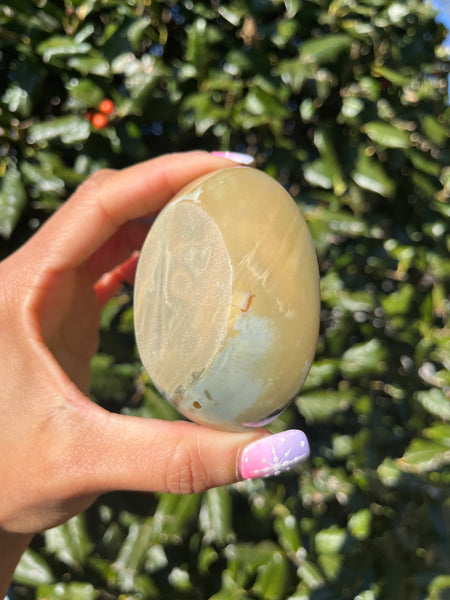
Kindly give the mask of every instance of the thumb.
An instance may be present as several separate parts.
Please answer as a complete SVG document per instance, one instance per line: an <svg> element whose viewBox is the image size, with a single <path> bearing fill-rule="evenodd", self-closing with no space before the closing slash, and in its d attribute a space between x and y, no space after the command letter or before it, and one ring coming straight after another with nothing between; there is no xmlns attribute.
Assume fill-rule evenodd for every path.
<svg viewBox="0 0 450 600"><path fill-rule="evenodd" d="M309 456L308 442L303 432L294 429L273 436L263 429L241 433L218 431L189 422L179 421L172 422L112 414L90 403L91 410L87 410L88 421L82 429L85 433L83 442L87 468L85 472L77 465L78 474L81 478L84 493L101 493L114 490L155 491L186 494L233 483L242 479L275 475L294 467Z"/></svg>

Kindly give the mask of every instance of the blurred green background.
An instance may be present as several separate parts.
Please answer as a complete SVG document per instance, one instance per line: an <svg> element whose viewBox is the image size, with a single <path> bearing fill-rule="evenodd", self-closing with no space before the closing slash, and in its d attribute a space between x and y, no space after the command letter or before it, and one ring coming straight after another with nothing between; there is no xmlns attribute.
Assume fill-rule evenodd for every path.
<svg viewBox="0 0 450 600"><path fill-rule="evenodd" d="M17 569L14 588L17 598L104 600L115 598L317 600L450 599L450 332L448 326L450 155L448 89L449 55L442 45L446 33L429 4L420 0L234 0L227 2L136 0L11 0L0 4L0 258L18 248L90 173L103 166L118 168L169 151L198 148L238 150L254 154L258 166L281 182L299 203L308 222L319 257L322 295L321 330L316 359L304 389L291 407L270 428L275 431L298 426L311 440L312 458L294 472L268 480L257 480L189 496L120 493L103 496L91 509L62 526L36 537ZM126 289L106 307L103 315L101 345L93 364L92 398L112 411L173 420L179 417L158 395L142 369L133 337L132 288ZM103 99L113 100L114 112L97 117Z"/></svg>

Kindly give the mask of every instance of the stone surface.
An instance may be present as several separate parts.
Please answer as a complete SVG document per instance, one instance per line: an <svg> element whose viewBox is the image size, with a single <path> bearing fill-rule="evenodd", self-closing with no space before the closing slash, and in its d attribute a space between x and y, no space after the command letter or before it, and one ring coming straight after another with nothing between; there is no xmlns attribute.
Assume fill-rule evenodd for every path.
<svg viewBox="0 0 450 600"><path fill-rule="evenodd" d="M180 412L193 421L221 429L240 430L265 424L280 413L298 392L306 377L313 359L318 335L320 303L317 259L308 229L299 209L288 193L272 177L252 168L232 168L214 172L198 180L183 190L161 211L150 231L141 252L135 282L135 328L138 348L143 364L156 387Z"/></svg>

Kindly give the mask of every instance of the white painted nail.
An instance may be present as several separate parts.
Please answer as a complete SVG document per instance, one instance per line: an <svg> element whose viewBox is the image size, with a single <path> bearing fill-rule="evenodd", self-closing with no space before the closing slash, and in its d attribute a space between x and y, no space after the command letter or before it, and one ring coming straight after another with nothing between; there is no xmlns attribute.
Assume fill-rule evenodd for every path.
<svg viewBox="0 0 450 600"><path fill-rule="evenodd" d="M234 152L228 151L212 151L211 155L227 159L240 164L249 166L254 164L255 160L253 156L243 153Z"/></svg>

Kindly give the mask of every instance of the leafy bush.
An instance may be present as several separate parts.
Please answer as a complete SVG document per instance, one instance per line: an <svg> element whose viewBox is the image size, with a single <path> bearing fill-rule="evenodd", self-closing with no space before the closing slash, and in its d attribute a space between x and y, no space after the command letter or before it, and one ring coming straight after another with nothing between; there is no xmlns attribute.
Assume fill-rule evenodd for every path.
<svg viewBox="0 0 450 600"><path fill-rule="evenodd" d="M446 34L427 3L417 0L234 0L228 3L160 0L12 0L0 6L0 47L4 85L0 94L0 213L1 257L15 249L60 205L80 182L101 166L119 167L169 151L195 148L240 150L255 154L258 166L279 180L301 204L316 244L322 276L322 324L316 360L301 395L271 428L303 427L311 441L312 459L295 472L270 480L257 480L186 497L123 493L104 496L84 514L36 538L17 569L15 590L19 598L93 598L302 599L449 598L450 437L448 300L446 287L450 271L447 234L450 190L449 113L446 96L449 61L440 45ZM173 420L178 415L159 398L141 367L134 344L130 288L125 290L103 312L101 348L93 363L93 398L114 411ZM100 122L92 118L103 99L112 100L116 109Z"/></svg>

